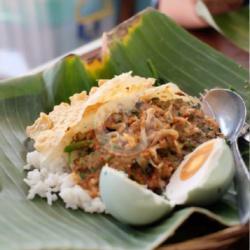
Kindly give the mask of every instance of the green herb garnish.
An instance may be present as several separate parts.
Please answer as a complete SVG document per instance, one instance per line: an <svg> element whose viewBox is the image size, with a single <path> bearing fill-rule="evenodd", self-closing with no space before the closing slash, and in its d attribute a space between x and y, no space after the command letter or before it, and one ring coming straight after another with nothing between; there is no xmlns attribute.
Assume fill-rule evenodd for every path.
<svg viewBox="0 0 250 250"><path fill-rule="evenodd" d="M89 169L88 169L90 173L94 173L100 168L98 167L93 167Z"/></svg>
<svg viewBox="0 0 250 250"><path fill-rule="evenodd" d="M68 165L70 166L72 161L72 157L71 152L69 152L68 157Z"/></svg>
<svg viewBox="0 0 250 250"><path fill-rule="evenodd" d="M163 78L159 77L159 73L156 68L151 59L147 59L147 61L146 62L148 67L151 72L152 76L156 79L155 84L155 86L159 86L167 82L167 80L165 79L161 79Z"/></svg>
<svg viewBox="0 0 250 250"><path fill-rule="evenodd" d="M230 85L229 89L234 92L237 92L235 88Z"/></svg>
<svg viewBox="0 0 250 250"><path fill-rule="evenodd" d="M113 157L114 156L110 155L108 156L104 159L106 162L110 161Z"/></svg>
<svg viewBox="0 0 250 250"><path fill-rule="evenodd" d="M84 141L74 142L70 144L64 148L64 152L70 153L71 152L85 147L89 147L93 145L93 144L92 140L86 140Z"/></svg>
<svg viewBox="0 0 250 250"><path fill-rule="evenodd" d="M82 179L86 178L87 174L83 172L80 172L79 175L81 179Z"/></svg>
<svg viewBox="0 0 250 250"><path fill-rule="evenodd" d="M139 116L140 112L138 111L140 110L135 109L131 110L131 114L137 116Z"/></svg>

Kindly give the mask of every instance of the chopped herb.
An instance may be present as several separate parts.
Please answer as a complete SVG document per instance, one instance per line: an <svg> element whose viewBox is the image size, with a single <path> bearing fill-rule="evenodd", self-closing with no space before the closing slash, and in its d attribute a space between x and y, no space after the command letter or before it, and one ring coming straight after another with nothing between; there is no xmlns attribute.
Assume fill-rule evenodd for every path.
<svg viewBox="0 0 250 250"><path fill-rule="evenodd" d="M194 119L194 117L195 119L194 114L191 113L188 118L189 121Z"/></svg>
<svg viewBox="0 0 250 250"><path fill-rule="evenodd" d="M112 155L108 155L104 160L107 162L109 161L114 157Z"/></svg>
<svg viewBox="0 0 250 250"><path fill-rule="evenodd" d="M237 92L235 88L230 85L229 89L234 92Z"/></svg>
<svg viewBox="0 0 250 250"><path fill-rule="evenodd" d="M89 168L89 172L91 173L95 173L99 168L100 167L91 167L93 168Z"/></svg>
<svg viewBox="0 0 250 250"><path fill-rule="evenodd" d="M68 165L70 166L71 165L72 157L71 152L69 152L68 157Z"/></svg>
<svg viewBox="0 0 250 250"><path fill-rule="evenodd" d="M114 144L109 145L111 146L111 150L122 150L122 147L114 143Z"/></svg>
<svg viewBox="0 0 250 250"><path fill-rule="evenodd" d="M82 179L86 178L87 174L83 172L79 172L79 175L81 179Z"/></svg>
<svg viewBox="0 0 250 250"><path fill-rule="evenodd" d="M190 149L190 150L194 149L195 146L191 143L193 142L187 141L184 145L184 146L186 149Z"/></svg>
<svg viewBox="0 0 250 250"><path fill-rule="evenodd" d="M74 142L70 144L64 148L64 152L70 153L70 152L80 149L84 147L89 147L93 145L93 144L92 140L86 140L84 141Z"/></svg>
<svg viewBox="0 0 250 250"><path fill-rule="evenodd" d="M156 79L155 85L158 86L165 84L167 81L168 80L164 80L164 79L159 77L159 78Z"/></svg>
<svg viewBox="0 0 250 250"><path fill-rule="evenodd" d="M139 116L140 112L136 109L132 109L134 110L131 110L131 114L137 116Z"/></svg>
<svg viewBox="0 0 250 250"><path fill-rule="evenodd" d="M146 61L148 67L151 72L152 76L156 79L155 84L157 86L159 86L167 82L167 80L165 79L161 79L163 78L159 77L159 73L156 68L151 59L147 59L147 63Z"/></svg>

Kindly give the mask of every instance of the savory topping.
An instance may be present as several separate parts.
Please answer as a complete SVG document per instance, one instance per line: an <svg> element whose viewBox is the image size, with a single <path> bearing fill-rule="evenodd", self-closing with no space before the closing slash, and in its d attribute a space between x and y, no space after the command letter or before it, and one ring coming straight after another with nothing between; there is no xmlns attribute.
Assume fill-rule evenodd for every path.
<svg viewBox="0 0 250 250"><path fill-rule="evenodd" d="M191 152L198 146L204 142L222 135L216 122L212 119L205 116L201 109L200 104L187 101L180 98L163 101L157 97L150 98L152 99L138 101L132 109L128 111L121 110L110 114L105 121L102 127L83 133L78 133L74 136L72 142L63 150L69 154L71 170L75 180L82 187L89 192L90 196L95 197L99 196L99 177L101 169L107 162L110 167L121 170L127 174L129 178L141 184L145 185L150 189L156 193L161 194L168 183L171 176L184 157Z"/></svg>

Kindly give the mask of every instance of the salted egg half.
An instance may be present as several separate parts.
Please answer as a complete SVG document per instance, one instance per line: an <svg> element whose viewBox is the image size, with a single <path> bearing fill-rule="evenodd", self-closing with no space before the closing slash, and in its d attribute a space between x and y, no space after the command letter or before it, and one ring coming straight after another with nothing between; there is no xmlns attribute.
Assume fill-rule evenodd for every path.
<svg viewBox="0 0 250 250"><path fill-rule="evenodd" d="M175 204L206 205L214 202L221 197L231 183L235 171L232 153L229 147L223 138L217 138L207 141L199 146L191 153L187 155L171 177L169 183L166 187L165 196Z"/></svg>
<svg viewBox="0 0 250 250"><path fill-rule="evenodd" d="M143 225L151 223L159 219L166 214L170 212L173 208L170 202L145 187L130 179L129 179L125 173L114 169L106 165L102 168L100 179L100 189L101 197L105 205L107 212L117 219L127 224L136 225Z"/></svg>
<svg viewBox="0 0 250 250"><path fill-rule="evenodd" d="M232 153L224 139L220 138L216 138L208 141L202 144L189 154L185 158L171 177L163 196L158 195L154 193L145 186L139 184L132 180L124 173L108 166L104 166L101 172L100 179L100 189L101 197L106 207L108 213L117 219L127 224L136 225L145 225L156 221L165 215L171 212L176 205L182 205L187 204L200 206L210 204L220 198L227 189L231 182L234 175L234 163Z"/></svg>

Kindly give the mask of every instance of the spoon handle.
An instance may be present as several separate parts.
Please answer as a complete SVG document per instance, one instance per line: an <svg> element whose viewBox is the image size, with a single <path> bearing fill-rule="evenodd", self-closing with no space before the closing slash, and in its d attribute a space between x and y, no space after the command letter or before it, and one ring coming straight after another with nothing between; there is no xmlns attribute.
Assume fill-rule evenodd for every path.
<svg viewBox="0 0 250 250"><path fill-rule="evenodd" d="M239 151L237 142L233 141L231 145L231 147L234 157L236 169L236 172L234 182L237 195L237 198L239 209L240 220L242 224L245 224L249 221L250 217L250 178L248 170L241 156Z"/></svg>

